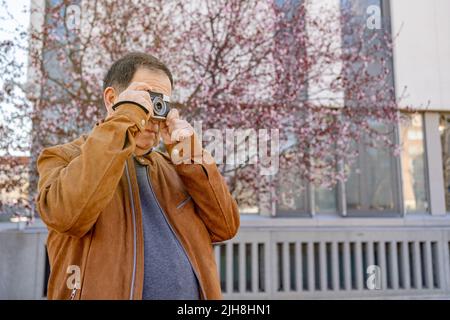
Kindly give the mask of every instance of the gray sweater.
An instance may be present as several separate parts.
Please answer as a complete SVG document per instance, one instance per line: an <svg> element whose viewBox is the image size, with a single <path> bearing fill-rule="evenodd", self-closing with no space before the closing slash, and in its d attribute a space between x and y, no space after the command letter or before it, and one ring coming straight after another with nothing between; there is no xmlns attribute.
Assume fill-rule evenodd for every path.
<svg viewBox="0 0 450 320"><path fill-rule="evenodd" d="M135 164L138 183L142 214L144 242L144 276L143 299L147 300L152 299L186 299L195 300L199 299L199 289L198 282L189 260L185 251L175 235L162 210L158 203L147 175L147 167L138 163L135 159Z"/></svg>

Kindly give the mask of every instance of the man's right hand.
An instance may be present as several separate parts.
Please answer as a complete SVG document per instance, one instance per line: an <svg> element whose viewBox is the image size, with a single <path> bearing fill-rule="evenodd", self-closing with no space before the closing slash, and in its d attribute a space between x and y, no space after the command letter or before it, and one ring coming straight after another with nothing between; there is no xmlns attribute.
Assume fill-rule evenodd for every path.
<svg viewBox="0 0 450 320"><path fill-rule="evenodd" d="M150 91L153 89L145 83L141 82L132 82L124 91L120 93L115 103L116 104L123 101L132 101L141 105L149 111L148 118L153 117L153 107L149 93L146 91Z"/></svg>

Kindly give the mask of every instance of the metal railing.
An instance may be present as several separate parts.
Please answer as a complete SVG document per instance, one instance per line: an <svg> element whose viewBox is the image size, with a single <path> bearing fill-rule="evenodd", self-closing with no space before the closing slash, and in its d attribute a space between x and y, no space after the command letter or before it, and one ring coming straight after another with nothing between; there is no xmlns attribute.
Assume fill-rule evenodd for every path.
<svg viewBox="0 0 450 320"><path fill-rule="evenodd" d="M215 254L225 299L382 299L397 298L401 299L420 298L450 299L450 225L409 227L401 226L287 226L270 226L278 221L271 221L265 226L250 226L245 224L234 239L214 246ZM45 249L46 229L42 226L21 231L12 230L0 232L2 264L0 268L0 296L4 299L44 299L46 281Z"/></svg>
<svg viewBox="0 0 450 320"><path fill-rule="evenodd" d="M215 253L224 297L232 299L277 299L392 298L427 297L450 298L450 253L450 233L449 229L431 230L419 230L409 229L382 231L339 230L291 230L279 229L260 231L262 230L242 230L237 237L230 241L215 246Z"/></svg>

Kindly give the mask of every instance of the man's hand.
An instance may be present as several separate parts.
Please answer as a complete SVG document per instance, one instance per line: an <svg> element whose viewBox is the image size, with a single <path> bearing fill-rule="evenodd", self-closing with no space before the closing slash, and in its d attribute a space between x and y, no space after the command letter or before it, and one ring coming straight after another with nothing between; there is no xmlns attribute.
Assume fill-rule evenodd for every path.
<svg viewBox="0 0 450 320"><path fill-rule="evenodd" d="M138 156L145 154L153 147L159 143L159 123L150 119L153 114L153 107L149 93L147 91L153 89L148 84L141 82L134 82L129 85L127 89L120 93L116 101L115 102L116 104L123 101L131 101L139 104L149 111L147 115L147 123L142 131L136 133L135 136L136 147L133 153Z"/></svg>
<svg viewBox="0 0 450 320"><path fill-rule="evenodd" d="M185 120L179 119L179 114L177 109L171 109L165 121L161 123L160 129L162 138L172 160L175 164L186 163L191 163L191 160L197 162L201 162L202 152L202 146L192 126Z"/></svg>
<svg viewBox="0 0 450 320"><path fill-rule="evenodd" d="M166 146L182 141L186 138L190 137L194 134L194 130L190 124L185 120L179 119L179 114L177 109L171 109L168 114L165 121L161 125L161 133L163 141Z"/></svg>
<svg viewBox="0 0 450 320"><path fill-rule="evenodd" d="M129 85L127 89L120 93L116 101L115 102L116 104L123 101L132 101L141 105L146 108L149 112L148 117L153 116L153 107L149 93L147 91L153 89L145 83L141 82L134 82Z"/></svg>

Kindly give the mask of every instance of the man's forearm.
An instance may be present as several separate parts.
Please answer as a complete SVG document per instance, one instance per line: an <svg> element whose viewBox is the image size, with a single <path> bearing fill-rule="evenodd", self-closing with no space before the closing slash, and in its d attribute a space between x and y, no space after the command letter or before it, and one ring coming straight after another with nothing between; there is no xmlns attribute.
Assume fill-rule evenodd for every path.
<svg viewBox="0 0 450 320"><path fill-rule="evenodd" d="M180 164L175 166L176 170L194 201L197 207L197 211L210 233L212 242L218 242L230 239L236 234L240 224L239 210L236 202L230 193L226 184L210 154L203 149L203 158L205 161L201 164Z"/></svg>
<svg viewBox="0 0 450 320"><path fill-rule="evenodd" d="M59 232L81 237L90 229L97 219L99 214L111 199L122 175L126 159L131 155L135 147L134 134L138 131L143 129L147 116L144 111L131 104L122 104L115 113L93 129L81 147L79 155L67 155L57 146L46 149L41 153L37 164L40 177L38 188L38 209L42 218L47 225Z"/></svg>

